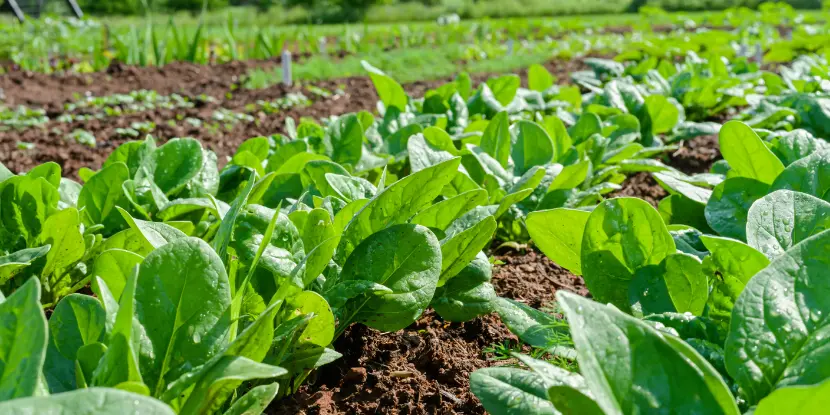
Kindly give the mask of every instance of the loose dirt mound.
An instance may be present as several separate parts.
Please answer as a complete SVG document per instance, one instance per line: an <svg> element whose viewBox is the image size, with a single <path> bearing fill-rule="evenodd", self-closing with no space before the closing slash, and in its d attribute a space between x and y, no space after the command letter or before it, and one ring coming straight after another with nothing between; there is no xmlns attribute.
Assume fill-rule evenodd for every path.
<svg viewBox="0 0 830 415"><path fill-rule="evenodd" d="M668 195L667 191L657 183L650 173L644 172L640 172L628 177L622 184L622 189L613 192L608 196L609 198L624 197L636 197L644 200L656 207L661 200Z"/></svg>
<svg viewBox="0 0 830 415"><path fill-rule="evenodd" d="M503 264L496 267L493 278L493 283L499 296L514 299L525 303L535 308L540 308L549 304L554 301L556 291L561 289L585 296L589 295L582 278L571 273L553 262L544 255L533 250L529 250L525 255L517 252L495 257Z"/></svg>
<svg viewBox="0 0 830 415"><path fill-rule="evenodd" d="M269 413L278 414L485 414L484 410L469 388L469 375L477 369L506 363L492 359L485 349L504 341L517 342L517 338L507 329L495 313L464 323L450 323L444 321L430 309L413 325L394 333L382 333L361 325L351 326L333 346L345 355L339 360L322 368L317 375L317 380L305 386L294 396L273 404ZM545 256L534 251L524 254L516 252L496 257L502 264L495 267L493 281L498 295L527 303L535 308L552 302L557 290L564 289L584 295L588 293L582 280L554 264Z"/></svg>
<svg viewBox="0 0 830 415"><path fill-rule="evenodd" d="M669 155L669 164L674 167L683 172L689 174L701 173L708 172L714 163L722 158L719 148L718 137L715 135L699 136L683 143L680 149Z"/></svg>
<svg viewBox="0 0 830 415"><path fill-rule="evenodd" d="M305 386L291 398L276 405L275 414L449 414L454 413L483 414L484 410L469 389L469 376L476 369L493 365L481 350L497 342L516 339L500 321L497 315L488 315L466 323L448 323L441 320L430 310L417 322L406 329L393 333L382 333L361 325L352 325L333 346L345 355L336 363L322 367L315 384Z"/></svg>
<svg viewBox="0 0 830 415"><path fill-rule="evenodd" d="M713 164L722 158L719 148L718 138L714 135L707 135L698 137L682 143L680 148L674 152L667 155L667 164L687 174L692 174L709 172ZM657 207L659 201L668 196L668 192L658 184L651 174L647 172L641 172L630 176L621 184L623 188L610 194L608 198L619 197L638 197Z"/></svg>

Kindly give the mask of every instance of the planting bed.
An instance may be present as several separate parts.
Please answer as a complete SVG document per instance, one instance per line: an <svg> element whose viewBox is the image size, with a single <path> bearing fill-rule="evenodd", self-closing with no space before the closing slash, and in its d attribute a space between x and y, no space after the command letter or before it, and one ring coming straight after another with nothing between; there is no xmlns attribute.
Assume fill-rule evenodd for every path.
<svg viewBox="0 0 830 415"><path fill-rule="evenodd" d="M486 367L517 364L515 360L494 360L493 346L501 344L531 350L528 346L521 347L516 336L510 332L495 313L479 317L469 322L455 323L445 321L433 312L429 312L404 330L393 333L382 333L364 326L352 326L335 345L336 349L346 351L342 359L326 367L318 373L314 382L304 387L294 396L272 405L274 414L337 414L344 413L367 414L485 414L484 409L469 388L469 375L475 370ZM557 291L563 290L587 296L587 291L581 278L561 268L533 249L496 256L502 264L495 267L492 283L499 296L523 302L535 308L551 305Z"/></svg>
<svg viewBox="0 0 830 415"><path fill-rule="evenodd" d="M243 77L252 68L274 66L278 61L245 62L237 61L228 64L208 66L185 63L174 63L161 68L130 67L115 63L106 73L51 75L16 72L0 76L0 87L4 92L6 104L10 107L25 105L34 109L43 109L50 120L36 128L0 130L0 162L14 171L26 171L41 163L53 161L61 166L65 175L76 178L77 171L82 167L98 169L116 146L136 138L117 134L117 129L129 128L134 123L150 122L156 124L152 134L160 141L175 137L194 137L220 156L220 165L225 156L231 156L242 142L252 137L284 132L286 118L310 117L316 119L365 110L373 110L378 99L369 77L357 77L315 82L311 85L333 94L329 97L316 95L302 84L289 87L279 85L253 90L239 87ZM56 120L66 112L64 107L86 96L105 96L127 93L139 90L152 90L161 95L177 94L197 101L194 108L152 108L132 114L109 116L99 119L64 122ZM309 106L296 106L269 115L261 111L246 111L246 106L257 101L270 101L286 97L290 93L302 93L312 101ZM587 68L579 61L550 61L545 66L558 78L565 81L571 72ZM444 84L447 80L418 81L404 86L411 96L421 96L428 90ZM219 108L238 113L249 113L253 118L230 123L213 121L212 116ZM82 129L92 134L98 142L95 148L66 139L74 130ZM479 74L472 77L477 83L486 80L492 74ZM185 122L185 117L203 121L199 126ZM33 148L20 148L19 142L35 144ZM199 96L213 97L212 101L198 101ZM525 83L528 75L525 69L519 73ZM169 120L176 121L175 125L168 125Z"/></svg>
<svg viewBox="0 0 830 415"><path fill-rule="evenodd" d="M515 359L493 360L493 344L521 344L495 314L479 317L470 322L454 323L444 321L433 312L427 312L422 318L402 331L387 334L362 326L353 326L335 346L337 350L347 350L343 359L325 367L318 373L314 382L304 387L294 396L275 403L267 413L284 414L486 414L480 402L469 390L469 375L479 368L517 364ZM553 305L557 292L562 290L591 298L583 279L557 265L534 248L530 247L494 257L500 264L495 266L492 283L498 296L519 301L537 309ZM716 136L706 136L692 140L668 158L670 165L690 174L708 171L712 163L720 159ZM668 194L649 174L638 173L625 181L619 191L613 193L610 197L636 197L655 205ZM531 349L527 345L518 347L526 351Z"/></svg>
<svg viewBox="0 0 830 415"><path fill-rule="evenodd" d="M762 57L747 54L744 36L756 36L775 58L807 46L795 41L777 51L781 29L766 10L759 27L716 30L709 45L692 32L675 48L671 32L657 26L648 41L630 43L627 53L554 60L510 74L480 74L402 84L366 61L361 64L367 75L250 89L244 79L252 70L276 68L279 60L239 61L209 67L177 62L158 68L112 64L105 73L55 75L14 72L0 77L0 350L0 413L70 412L106 401L106 410L161 414L589 414L686 412L765 415L827 394L824 312L830 238L830 128L830 63L820 55L803 55L776 67L761 63ZM624 30L604 30L594 43L639 37Z"/></svg>
<svg viewBox="0 0 830 415"><path fill-rule="evenodd" d="M99 169L113 150L133 138L121 136L116 132L139 122L154 122L152 134L161 145L169 137L194 137L219 156L220 168L244 141L258 135L285 133L285 119L318 118L373 109L378 97L369 77L355 77L313 83L314 87L333 93L327 96L311 94L308 85L276 86L254 90L241 88L242 77L252 68L274 66L277 60L206 66L173 63L161 68L143 68L114 64L104 73L55 76L15 72L0 78L6 104L42 108L50 120L32 129L0 131L0 161L14 171L25 171L50 160L59 164L64 176L77 179L80 167ZM361 325L350 326L333 345L344 356L319 370L294 395L272 403L266 412L275 414L400 413L424 414L441 413L482 414L486 412L470 389L469 378L474 371L486 367L517 364L515 359L496 356L495 345L530 351L502 322L495 312L461 323L446 321L433 311L429 311L403 330L386 333ZM590 297L583 279L558 266L533 247L524 246L496 256L492 283L497 295L540 309L554 305L555 293L561 290ZM141 111L66 122L59 119L64 114L92 114L95 108L66 109L82 97L121 94L149 88L161 95L179 94L195 104L186 108L145 108ZM252 112L253 119L242 120L218 129L179 122L171 126L167 120L200 119L207 124L213 112L220 109L243 113L251 102L280 99L294 92L313 97L309 103L268 114ZM689 141L667 157L668 164L690 174L706 171L718 157L716 136L705 136ZM667 193L645 172L630 176L611 197L638 196L655 205ZM547 62L545 69L567 84L571 73L589 68L580 60ZM418 81L403 86L410 96L418 97L450 80ZM95 147L66 140L66 136L80 128L97 137ZM482 74L472 76L475 83L483 82L494 75ZM523 86L528 84L528 70L518 72ZM20 148L19 141L34 144L33 148Z"/></svg>

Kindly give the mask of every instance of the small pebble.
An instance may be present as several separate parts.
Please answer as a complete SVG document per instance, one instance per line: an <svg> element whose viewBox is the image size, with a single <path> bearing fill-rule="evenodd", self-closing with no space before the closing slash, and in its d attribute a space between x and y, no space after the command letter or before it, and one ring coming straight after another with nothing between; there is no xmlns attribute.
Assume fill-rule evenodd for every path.
<svg viewBox="0 0 830 415"><path fill-rule="evenodd" d="M359 383L364 383L367 379L367 372L365 368L361 367L353 367L347 372L345 376L345 380L354 382Z"/></svg>

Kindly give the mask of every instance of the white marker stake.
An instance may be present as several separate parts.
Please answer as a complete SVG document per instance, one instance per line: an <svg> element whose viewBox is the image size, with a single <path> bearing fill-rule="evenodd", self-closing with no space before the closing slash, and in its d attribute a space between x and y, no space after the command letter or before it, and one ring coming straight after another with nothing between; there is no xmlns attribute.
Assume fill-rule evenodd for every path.
<svg viewBox="0 0 830 415"><path fill-rule="evenodd" d="M324 37L320 37L318 42L319 50L322 55L327 55L327 49L326 38Z"/></svg>
<svg viewBox="0 0 830 415"><path fill-rule="evenodd" d="M760 43L759 42L756 46L755 55L755 59L757 63L762 63L763 61L763 49Z"/></svg>
<svg viewBox="0 0 830 415"><path fill-rule="evenodd" d="M283 84L287 86L292 86L292 63L291 61L292 57L290 51L284 49L282 55L282 62L283 80Z"/></svg>
<svg viewBox="0 0 830 415"><path fill-rule="evenodd" d="M514 41L512 38L507 40L507 55L509 56L513 55L514 47Z"/></svg>

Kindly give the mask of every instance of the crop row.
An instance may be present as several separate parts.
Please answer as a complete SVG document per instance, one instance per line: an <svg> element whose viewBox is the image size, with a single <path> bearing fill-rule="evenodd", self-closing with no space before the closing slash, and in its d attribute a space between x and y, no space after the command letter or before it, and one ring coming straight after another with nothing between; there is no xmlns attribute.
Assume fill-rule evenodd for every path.
<svg viewBox="0 0 830 415"><path fill-rule="evenodd" d="M497 300L495 308L511 330L527 343L558 356L576 356L580 370L576 374L527 355L513 354L527 369L504 367L482 369L472 374L471 387L490 413L552 414L557 413L603 414L661 412L738 414L823 413L823 396L830 385L826 350L826 300L830 236L830 147L825 140L826 92L819 85L825 78L805 69L821 67L813 58L803 57L785 71L781 90L767 79L765 96L751 98L742 112L719 129L719 141L724 160L696 179L682 178L670 170L653 170L652 175L669 194L656 208L637 198L609 199L590 209L554 209L529 213L526 226L536 246L557 263L583 278L595 301L564 292L556 294L570 330L565 332L558 318L506 299ZM561 337L570 334L574 348L562 347Z"/></svg>
<svg viewBox="0 0 830 415"><path fill-rule="evenodd" d="M334 77L348 76L359 69L359 60L393 60L404 68L407 60L442 58L442 62L497 62L514 53L536 62L553 57L567 57L589 53L627 52L644 48L654 56L681 55L688 50L699 52L705 43L700 36L726 37L729 42L760 44L772 62L789 61L801 50L815 51L820 48L828 30L820 15L795 11L784 3L764 5L758 12L745 9L690 15L651 13L640 16L611 17L584 19L513 19L463 22L451 24L421 23L408 25L318 26L296 26L274 27L270 19L258 23L255 15L217 20L207 16L191 22L159 21L149 17L143 21L115 24L106 22L53 20L0 26L0 56L27 70L49 72L66 70L84 72L105 70L113 60L133 65L163 65L171 62L184 61L204 64L240 60L277 58L284 49L305 56L314 56L314 66L344 67ZM403 80L413 80L410 69L392 72ZM783 36L777 29L792 32ZM722 44L714 52L723 53ZM387 70L393 70L391 62L387 62ZM516 47L507 47L508 43L514 41ZM421 69L419 75L431 72ZM338 62L345 56L345 64Z"/></svg>
<svg viewBox="0 0 830 415"><path fill-rule="evenodd" d="M492 413L628 413L685 408L691 412L736 413L766 399L792 399L784 387L824 381L822 276L826 274L830 151L822 137L828 121L824 59L805 56L775 75L744 58L707 60L691 53L682 64L652 57L629 65L602 59L586 60L592 70L573 74L574 86L562 86L541 66L530 67L526 89L516 75L499 76L475 87L465 74L415 100L387 73L363 63L380 97L376 114L365 111L316 121L287 119L286 134L246 140L221 170L216 155L191 138L174 138L160 145L151 137L118 146L98 170L81 169L82 184L63 177L59 164L46 163L17 175L0 166L0 340L0 413L125 410L146 413L259 413L275 398L293 394L315 369L341 356L331 345L352 323L392 332L409 326L430 306L446 321L465 321L495 311L523 342L579 363L581 374L569 373L540 360L516 356L531 369L491 368L474 373L470 387ZM565 293L558 296L571 328L564 332L556 317L497 296L490 282L493 266L485 251L492 240L533 242L555 262L584 278L596 302ZM705 173L687 174L659 161L683 140L719 133L724 160ZM636 198L605 199L631 174L649 172L670 194L657 209ZM549 345L561 335L572 336L574 348ZM738 120L723 125L709 121L731 111Z"/></svg>

